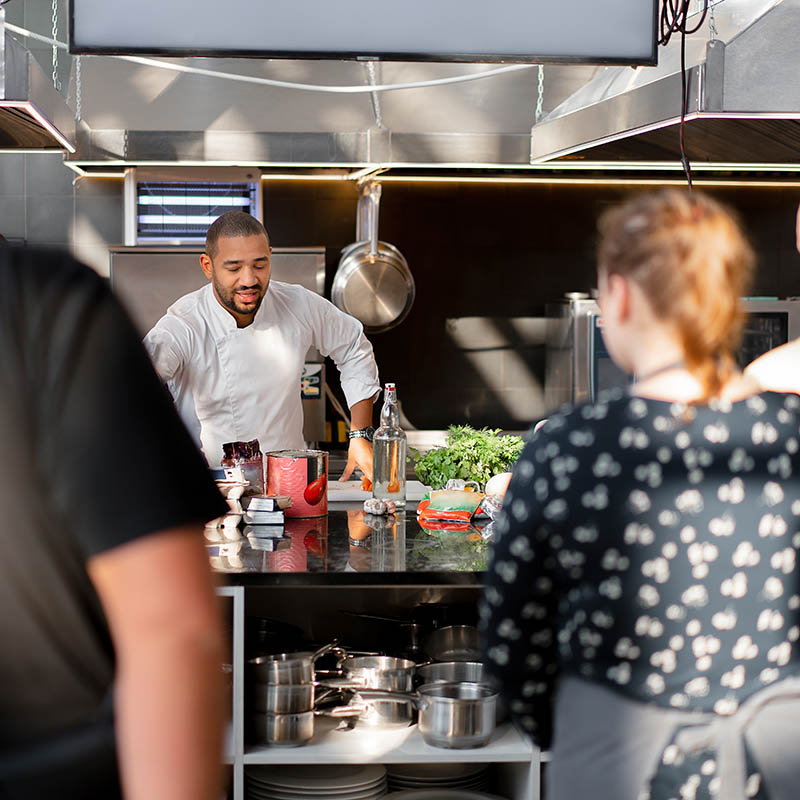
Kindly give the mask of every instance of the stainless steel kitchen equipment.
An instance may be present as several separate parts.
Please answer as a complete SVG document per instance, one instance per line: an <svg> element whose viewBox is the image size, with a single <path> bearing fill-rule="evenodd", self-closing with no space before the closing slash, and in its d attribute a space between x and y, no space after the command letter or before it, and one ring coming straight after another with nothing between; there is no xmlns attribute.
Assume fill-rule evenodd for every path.
<svg viewBox="0 0 800 800"><path fill-rule="evenodd" d="M602 339L602 320L596 300L585 293L573 292L565 295L564 300L547 304L545 406L548 412L565 403L575 404L595 400L599 391L628 385L632 378L615 365ZM741 368L769 350L800 336L800 300L794 298L782 300L775 298L743 298L743 305L747 315L740 347L735 355Z"/></svg>
<svg viewBox="0 0 800 800"><path fill-rule="evenodd" d="M202 287L208 282L200 269L199 258L203 248L193 247L135 247L110 247L110 277L113 289L126 307L142 337L148 332L173 302L183 295ZM271 279L300 285L319 294L323 294L325 275L325 247L289 248L274 247L271 260ZM310 348L307 353L300 387L304 416L303 438L311 443L325 439L325 360L316 349Z"/></svg>
<svg viewBox="0 0 800 800"><path fill-rule="evenodd" d="M358 656L341 659L339 665L345 679L362 688L397 692L411 692L413 688L413 680L416 663L410 660L385 656ZM360 722L375 725L391 725L406 726L412 722L414 710L412 703L401 703L376 699L367 702L365 711L359 717ZM364 699L360 687L355 697L357 702Z"/></svg>
<svg viewBox="0 0 800 800"><path fill-rule="evenodd" d="M469 662L478 660L481 656L481 651L478 631L476 627L468 625L451 625L434 630L426 639L424 649L428 656L435 661L460 661Z"/></svg>
<svg viewBox="0 0 800 800"><path fill-rule="evenodd" d="M322 701L328 697L338 688L339 684L335 688L325 683L312 682L299 685L275 683L255 683L252 687L252 708L253 712L280 714L299 713L313 709L317 703ZM341 682L345 686L351 685Z"/></svg>
<svg viewBox="0 0 800 800"><path fill-rule="evenodd" d="M451 661L447 662L439 662L418 666L415 673L417 680L422 684L464 682L479 683L483 681L485 671L483 663L475 661Z"/></svg>
<svg viewBox="0 0 800 800"><path fill-rule="evenodd" d="M275 654L258 656L248 660L248 666L252 679L258 683L282 684L287 685L312 684L314 680L314 665L319 658L330 651L334 651L343 656L345 652L340 650L334 642L326 645L313 652L304 651L300 652Z"/></svg>
<svg viewBox="0 0 800 800"><path fill-rule="evenodd" d="M342 706L333 709L325 710L313 710L297 713L277 714L256 712L252 714L250 720L253 737L256 743L290 747L301 746L313 739L314 729L314 721L316 716L340 717L351 717L358 716L359 709Z"/></svg>
<svg viewBox="0 0 800 800"><path fill-rule="evenodd" d="M395 246L378 240L378 222L381 187L378 182L372 181L364 184L358 201L357 214L356 242L344 248L332 285L331 296L332 302L344 311L360 320L368 333L377 333L394 327L405 319L415 300L415 283L405 258Z"/></svg>
<svg viewBox="0 0 800 800"><path fill-rule="evenodd" d="M497 693L485 684L464 682L423 685L418 690L420 697L418 727L426 743L433 746L454 749L482 747L486 745L495 729Z"/></svg>
<svg viewBox="0 0 800 800"><path fill-rule="evenodd" d="M387 702L409 702L414 704L418 711L418 728L425 742L432 746L453 749L484 747L489 741L496 727L497 697L495 690L484 684L467 682L441 683L422 685L414 694L384 692L372 690L359 691L359 698L371 702L381 699Z"/></svg>

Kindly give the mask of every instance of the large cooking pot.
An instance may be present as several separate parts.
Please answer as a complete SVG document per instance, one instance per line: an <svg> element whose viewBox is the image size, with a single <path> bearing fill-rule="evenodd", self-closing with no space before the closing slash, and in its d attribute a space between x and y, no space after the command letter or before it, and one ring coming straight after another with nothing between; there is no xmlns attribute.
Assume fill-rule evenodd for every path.
<svg viewBox="0 0 800 800"><path fill-rule="evenodd" d="M364 184L358 204L356 242L343 249L338 268L333 281L331 293L332 302L342 310L361 321L367 333L382 332L398 325L409 313L415 298L415 283L405 258L395 246L378 240L378 214L381 192L380 183L372 181Z"/></svg>

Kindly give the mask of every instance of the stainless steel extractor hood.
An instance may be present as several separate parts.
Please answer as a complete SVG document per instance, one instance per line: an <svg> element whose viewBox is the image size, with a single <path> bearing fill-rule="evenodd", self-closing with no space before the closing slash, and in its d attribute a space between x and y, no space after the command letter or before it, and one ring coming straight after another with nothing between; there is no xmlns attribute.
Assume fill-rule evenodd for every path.
<svg viewBox="0 0 800 800"><path fill-rule="evenodd" d="M701 30L686 39L688 98L685 135L687 153L693 162L786 164L800 161L800 12L800 0L716 0L713 23L710 16ZM674 161L679 158L678 133L681 111L680 37L676 34L660 53L658 67L614 67L605 69L558 106L531 130L531 163L569 158L596 161Z"/></svg>
<svg viewBox="0 0 800 800"><path fill-rule="evenodd" d="M4 27L3 10L0 6L0 151L15 150L54 150L74 152L75 124L73 113L62 96L54 87L32 55L25 47L8 35Z"/></svg>

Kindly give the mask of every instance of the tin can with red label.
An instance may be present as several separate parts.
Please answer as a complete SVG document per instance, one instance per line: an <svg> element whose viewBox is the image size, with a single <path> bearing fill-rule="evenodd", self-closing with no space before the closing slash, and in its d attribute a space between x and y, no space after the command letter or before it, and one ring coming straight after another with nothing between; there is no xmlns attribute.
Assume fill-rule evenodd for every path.
<svg viewBox="0 0 800 800"><path fill-rule="evenodd" d="M327 452L316 450L281 450L267 453L267 495L290 496L293 504L285 510L286 517L315 517L327 515L328 511L327 500Z"/></svg>

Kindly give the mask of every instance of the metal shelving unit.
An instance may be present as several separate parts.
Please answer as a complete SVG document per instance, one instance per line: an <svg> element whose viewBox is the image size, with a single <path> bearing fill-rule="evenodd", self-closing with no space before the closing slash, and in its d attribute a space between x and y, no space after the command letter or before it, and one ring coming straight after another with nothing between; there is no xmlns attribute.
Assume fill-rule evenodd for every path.
<svg viewBox="0 0 800 800"><path fill-rule="evenodd" d="M512 800L539 800L541 787L541 764L548 758L510 723L499 725L487 747L464 750L455 750L433 747L425 743L415 726L396 728L374 728L360 725L349 731L336 730L338 721L322 717L315 720L315 736L306 746L288 748L261 746L245 747L244 734L245 700L244 689L245 653L245 587L229 586L217 589L219 596L231 599L232 712L223 760L232 767L232 800L244 800L244 772L248 765L288 764L377 763L387 764L410 763L462 763L466 761L497 764L498 791Z"/></svg>

